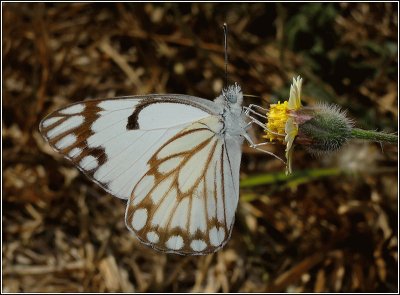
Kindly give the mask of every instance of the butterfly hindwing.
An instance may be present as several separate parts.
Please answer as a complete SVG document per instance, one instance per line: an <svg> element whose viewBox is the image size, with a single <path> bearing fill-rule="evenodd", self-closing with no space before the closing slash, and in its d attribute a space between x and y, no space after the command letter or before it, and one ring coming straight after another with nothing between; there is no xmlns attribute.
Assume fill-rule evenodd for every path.
<svg viewBox="0 0 400 295"><path fill-rule="evenodd" d="M159 148L149 160L149 169L134 188L128 203L126 214L126 225L143 242L161 251L182 254L204 254L214 252L223 246L229 238L232 229L238 198L238 187L239 173L231 170L239 169L241 153L239 145L235 155L230 157L225 139L221 134L224 124L218 116L209 116L190 125L178 133Z"/></svg>

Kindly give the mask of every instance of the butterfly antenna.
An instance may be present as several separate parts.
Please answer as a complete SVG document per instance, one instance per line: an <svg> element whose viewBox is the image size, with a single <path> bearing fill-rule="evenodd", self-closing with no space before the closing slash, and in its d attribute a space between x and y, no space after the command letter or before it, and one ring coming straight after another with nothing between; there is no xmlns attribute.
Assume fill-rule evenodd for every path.
<svg viewBox="0 0 400 295"><path fill-rule="evenodd" d="M223 24L224 38L224 49L225 67L225 89L228 85L228 73L227 69L228 63L228 46L227 42L228 28L226 23Z"/></svg>
<svg viewBox="0 0 400 295"><path fill-rule="evenodd" d="M251 97L256 98L260 98L262 97L258 95L244 94L243 93L243 97Z"/></svg>

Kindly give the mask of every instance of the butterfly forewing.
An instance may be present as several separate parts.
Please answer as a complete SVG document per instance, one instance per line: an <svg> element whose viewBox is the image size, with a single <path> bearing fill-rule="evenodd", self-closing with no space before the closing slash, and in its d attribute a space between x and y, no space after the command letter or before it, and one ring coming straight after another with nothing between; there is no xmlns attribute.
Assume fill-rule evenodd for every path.
<svg viewBox="0 0 400 295"><path fill-rule="evenodd" d="M234 220L234 212L237 206L238 192L234 187L238 181L232 178L239 175L232 175L230 171L226 142L219 135L225 124L216 116L210 116L192 124L181 131L160 147L149 161L150 169L136 185L129 200L126 215L126 226L135 233L141 241L161 251L182 254L204 254L213 252L222 247L229 238Z"/></svg>
<svg viewBox="0 0 400 295"><path fill-rule="evenodd" d="M149 169L148 161L155 152L161 145L191 123L194 118L198 120L210 115L210 111L204 106L200 108L195 102L200 98L178 95L150 95L115 99L97 100L91 100L70 105L47 116L40 124L40 130L42 134L52 147L72 161L81 170L94 181L110 193L120 198L127 199L131 194L133 188L143 175Z"/></svg>

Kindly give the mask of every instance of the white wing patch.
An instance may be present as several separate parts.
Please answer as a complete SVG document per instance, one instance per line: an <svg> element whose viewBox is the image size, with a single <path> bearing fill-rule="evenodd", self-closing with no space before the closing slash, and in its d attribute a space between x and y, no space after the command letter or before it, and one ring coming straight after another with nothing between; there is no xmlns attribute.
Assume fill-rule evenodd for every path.
<svg viewBox="0 0 400 295"><path fill-rule="evenodd" d="M199 230L202 232L206 232L207 228L207 226L206 211L204 207L204 203L203 199L200 199L200 197L194 196L192 196L192 202L190 215L189 224L189 232L191 235L195 235L196 231Z"/></svg>
<svg viewBox="0 0 400 295"><path fill-rule="evenodd" d="M157 233L155 232L148 232L146 237L148 238L146 239L153 243L158 243L159 239L159 237Z"/></svg>
<svg viewBox="0 0 400 295"><path fill-rule="evenodd" d="M94 174L94 178L103 183L107 183L108 190L112 191L115 195L121 198L127 198L131 193L135 184L139 181L145 171L149 169L145 160L150 158L160 145L179 131L179 129L161 130L158 130L145 132L136 130L127 132L114 138L112 141L106 142L98 146L104 149L108 159Z"/></svg>
<svg viewBox="0 0 400 295"><path fill-rule="evenodd" d="M85 105L83 104L75 104L71 106L63 109L59 112L62 114L64 114L68 115L81 113L85 109Z"/></svg>
<svg viewBox="0 0 400 295"><path fill-rule="evenodd" d="M193 240L190 245L190 246L193 250L197 252L202 251L207 247L207 244L202 240Z"/></svg>
<svg viewBox="0 0 400 295"><path fill-rule="evenodd" d="M138 183L135 189L137 198L134 200L133 205L136 205L140 203L148 194L154 185L155 183L155 177L152 175L147 175L143 177L140 183Z"/></svg>
<svg viewBox="0 0 400 295"><path fill-rule="evenodd" d="M147 210L145 209L138 209L140 210L136 210L132 218L132 223L131 221L132 226L135 230L139 230L143 228L145 226L147 219Z"/></svg>
<svg viewBox="0 0 400 295"><path fill-rule="evenodd" d="M175 215L173 217L170 225L172 228L177 227L183 230L185 230L186 226L186 223L188 219L188 214L190 214L189 209L189 197L186 197L182 199L177 207Z"/></svg>
<svg viewBox="0 0 400 295"><path fill-rule="evenodd" d="M97 167L98 165L98 160L94 156L90 155L83 157L81 161L80 162L80 166L84 168L86 170L91 170Z"/></svg>
<svg viewBox="0 0 400 295"><path fill-rule="evenodd" d="M197 120L207 117L209 114L198 108L184 104L170 103L162 103L162 114L161 112L159 103L155 103L143 109L140 113L139 118L141 130L151 130L155 129L160 128L160 125L164 127L172 127L177 125L177 116L179 116L179 123L190 123Z"/></svg>
<svg viewBox="0 0 400 295"><path fill-rule="evenodd" d="M185 162L181 168L180 166L178 177L178 187L182 194L187 193L199 180L202 175L198 173L196 178L195 170L199 171L203 171L206 167L205 166L209 163L205 161L209 156L211 152L214 152L216 141L210 140L205 146L198 151Z"/></svg>
<svg viewBox="0 0 400 295"><path fill-rule="evenodd" d="M142 100L138 99L112 99L110 100L106 100L102 101L98 104L99 108L103 109L105 111L110 112L114 111L130 109L131 110Z"/></svg>
<svg viewBox="0 0 400 295"><path fill-rule="evenodd" d="M186 137L180 137L175 140L174 144L169 145L165 147L157 154L159 159L163 159L169 157L169 156L178 154L185 151L193 149L199 145L199 143L203 142L211 138L214 135L207 130L201 130L194 133L189 133L184 136Z"/></svg>
<svg viewBox="0 0 400 295"><path fill-rule="evenodd" d="M76 147L71 150L70 151L68 154L69 159L70 158L73 158L79 156L79 155L82 151L82 149L77 147Z"/></svg>
<svg viewBox="0 0 400 295"><path fill-rule="evenodd" d="M166 160L160 164L158 168L159 172L163 174L167 174L178 168L183 160L184 160L184 157L182 156L175 156L177 157L172 157Z"/></svg>
<svg viewBox="0 0 400 295"><path fill-rule="evenodd" d="M219 135L224 126L217 116L210 116L192 124L178 133L159 148L150 159L148 163L149 168L147 172L134 188L128 202L126 214L126 225L143 242L160 251L182 254L205 254L214 252L225 244L230 236L234 219L234 210L237 205L237 197L238 192L229 188L240 179L231 179L230 164L227 158L227 148L224 139ZM137 230L132 224L137 212L144 209L148 212L146 225ZM152 184L148 182L149 177L155 180ZM143 191L148 193L144 196Z"/></svg>
<svg viewBox="0 0 400 295"><path fill-rule="evenodd" d="M72 145L77 141L77 139L76 135L72 134L68 134L56 143L55 145L58 149L62 149Z"/></svg>
<svg viewBox="0 0 400 295"><path fill-rule="evenodd" d="M219 227L219 229L216 228L218 227L213 227L209 232L209 237L211 245L215 246L220 245L225 238L225 231L223 227Z"/></svg>
<svg viewBox="0 0 400 295"><path fill-rule="evenodd" d="M43 121L42 123L42 127L46 128L54 124L62 119L64 117L50 117L52 118L48 118L48 119Z"/></svg>
<svg viewBox="0 0 400 295"><path fill-rule="evenodd" d="M182 237L178 235L174 235L167 240L166 244L169 249L173 250L177 250L181 249L184 245L184 242Z"/></svg>

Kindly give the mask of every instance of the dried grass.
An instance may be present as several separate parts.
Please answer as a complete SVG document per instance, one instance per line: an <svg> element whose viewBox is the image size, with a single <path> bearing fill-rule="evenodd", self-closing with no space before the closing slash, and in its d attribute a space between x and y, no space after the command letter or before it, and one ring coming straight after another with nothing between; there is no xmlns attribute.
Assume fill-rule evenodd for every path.
<svg viewBox="0 0 400 295"><path fill-rule="evenodd" d="M380 44L397 43L397 11L395 3L377 4L329 4L337 12L329 26L339 37L325 55L336 62L326 68L322 60L310 60L305 51L290 50L281 38L295 34L286 28L297 17L317 8L314 4L181 4L131 4L3 3L3 192L3 246L2 250L3 292L283 292L396 292L398 279L397 147L385 146L383 152L375 144L353 144L334 157L316 160L299 150L295 157L296 168L339 167L354 174L313 180L304 178L296 183L277 182L271 185L243 189L232 239L222 251L203 257L185 257L161 254L139 244L124 226L125 202L107 195L84 177L72 166L51 151L38 134L38 123L44 115L68 103L85 99L160 92L184 93L211 98L219 92L223 82L224 68L221 24L226 20L230 25L230 79L243 85L244 92L267 98L287 93L291 76L301 73L310 86L305 89L305 101L313 104L318 93L328 99L332 97L366 127L394 130L398 114L397 97L397 59L378 51ZM255 174L283 170L279 162L244 148L241 177L248 178ZM330 81L327 77L331 69L334 77L348 72L350 78ZM339 54L347 56L354 64L340 64ZM339 161L345 156L352 160L359 155L359 160L349 166L350 161ZM315 38L328 38L324 33L316 31ZM256 99L247 99L247 103L266 103ZM374 70L359 78L364 68Z"/></svg>

